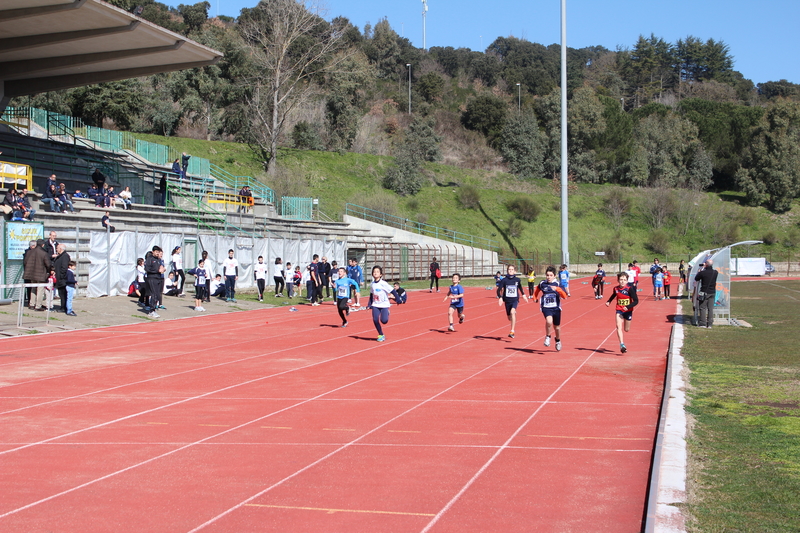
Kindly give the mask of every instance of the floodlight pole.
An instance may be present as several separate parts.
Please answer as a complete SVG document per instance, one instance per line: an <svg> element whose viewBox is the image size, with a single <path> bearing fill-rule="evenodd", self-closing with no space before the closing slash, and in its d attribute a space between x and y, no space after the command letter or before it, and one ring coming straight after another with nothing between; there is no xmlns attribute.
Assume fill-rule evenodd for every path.
<svg viewBox="0 0 800 533"><path fill-rule="evenodd" d="M566 36L566 0L561 0L561 220L562 224L561 235L562 263L569 265L568 212L568 157L567 134L567 59Z"/></svg>
<svg viewBox="0 0 800 533"><path fill-rule="evenodd" d="M516 84L518 88L518 115L521 116L521 85L520 83L516 83Z"/></svg>
<svg viewBox="0 0 800 533"><path fill-rule="evenodd" d="M428 9L427 0L422 0L423 8L422 14L423 30L423 50L427 50L426 43L426 16Z"/></svg>

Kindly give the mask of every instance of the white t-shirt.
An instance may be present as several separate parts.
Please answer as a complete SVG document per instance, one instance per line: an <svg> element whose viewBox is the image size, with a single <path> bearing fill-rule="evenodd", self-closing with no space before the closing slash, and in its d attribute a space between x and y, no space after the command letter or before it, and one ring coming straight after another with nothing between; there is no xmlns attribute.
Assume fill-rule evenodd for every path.
<svg viewBox="0 0 800 533"><path fill-rule="evenodd" d="M210 289L212 294L216 292L219 287L224 283L215 279L212 279Z"/></svg>
<svg viewBox="0 0 800 533"><path fill-rule="evenodd" d="M389 296L393 289L387 282L382 279L381 280L372 282L371 289L372 307L381 308L387 308L391 306Z"/></svg>
<svg viewBox="0 0 800 533"><path fill-rule="evenodd" d="M237 259L228 257L222 262L223 271L223 275L228 276L233 276L237 275L237 268L239 267L239 263Z"/></svg>
<svg viewBox="0 0 800 533"><path fill-rule="evenodd" d="M144 283L145 273L144 267L141 265L137 265L136 269L137 277L137 282L142 283Z"/></svg>
<svg viewBox="0 0 800 533"><path fill-rule="evenodd" d="M171 260L174 265L176 270L181 270L183 269L182 262L182 258L181 254L176 254L171 255Z"/></svg>
<svg viewBox="0 0 800 533"><path fill-rule="evenodd" d="M283 277L283 265L284 264L280 263L278 264L274 264L273 269L273 277Z"/></svg>
<svg viewBox="0 0 800 533"><path fill-rule="evenodd" d="M268 265L264 263L256 263L254 266L254 273L256 279L265 279L267 270L268 270Z"/></svg>

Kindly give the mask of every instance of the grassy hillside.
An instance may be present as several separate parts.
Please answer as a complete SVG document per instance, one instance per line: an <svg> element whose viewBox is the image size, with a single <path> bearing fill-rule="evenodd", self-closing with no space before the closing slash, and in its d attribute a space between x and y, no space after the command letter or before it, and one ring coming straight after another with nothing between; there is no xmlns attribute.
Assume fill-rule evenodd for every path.
<svg viewBox="0 0 800 533"><path fill-rule="evenodd" d="M347 202L441 227L496 240L504 254L511 255L512 245L526 258L536 250L545 261L551 251L554 262L559 257L561 237L560 191L548 180L520 181L507 173L465 169L434 163L426 165L428 184L416 196L404 198L382 188L381 180L392 158L362 154L309 151L282 149L280 156L281 173L275 181L266 177L261 166L247 146L235 143L142 135L147 140L172 146L181 151L207 158L234 174L251 175L275 189L278 194L319 198L321 211L334 218L340 218ZM743 240L765 240L771 243L752 250L752 254L770 254L774 261L794 253L800 245L800 207L796 206L787 214L775 215L763 209L741 206L739 193L697 193L626 188L613 185L580 184L571 186L569 201L570 249L572 261L594 261L593 252L601 250L609 251L608 262L618 251L624 260L649 260L654 255L666 256L669 261L675 261L695 251ZM509 235L509 222L514 216L506 202L518 197L531 197L541 210L534 222L520 222L520 236ZM480 209L466 209L459 202L459 188L470 184L480 191ZM613 222L606 205L610 196L619 195L629 206L619 225ZM649 220L660 215L666 220L658 231Z"/></svg>

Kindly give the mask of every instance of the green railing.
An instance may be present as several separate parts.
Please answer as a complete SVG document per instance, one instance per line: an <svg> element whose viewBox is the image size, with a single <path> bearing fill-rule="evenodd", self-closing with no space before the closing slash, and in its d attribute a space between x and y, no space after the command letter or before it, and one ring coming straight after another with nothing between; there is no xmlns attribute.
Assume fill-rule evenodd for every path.
<svg viewBox="0 0 800 533"><path fill-rule="evenodd" d="M285 197L281 197L281 216L286 219L299 220L312 220L313 216L313 198Z"/></svg>
<svg viewBox="0 0 800 533"><path fill-rule="evenodd" d="M345 207L345 214L414 233L473 247L494 250L498 249L497 241L427 224L388 214L353 204L347 203Z"/></svg>
<svg viewBox="0 0 800 533"><path fill-rule="evenodd" d="M236 176L231 174L217 165L210 164L210 175L214 178L224 183L238 192L243 186L249 186L254 196L261 198L267 203L274 203L275 199L274 191L260 182L249 176Z"/></svg>

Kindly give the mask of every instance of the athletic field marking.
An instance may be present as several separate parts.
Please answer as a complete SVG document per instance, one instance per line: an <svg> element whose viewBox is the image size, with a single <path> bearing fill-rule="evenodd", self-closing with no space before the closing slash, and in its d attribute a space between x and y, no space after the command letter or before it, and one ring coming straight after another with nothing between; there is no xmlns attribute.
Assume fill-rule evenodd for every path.
<svg viewBox="0 0 800 533"><path fill-rule="evenodd" d="M400 433L421 433L421 431L405 430L387 430L387 432Z"/></svg>
<svg viewBox="0 0 800 533"><path fill-rule="evenodd" d="M459 432L453 432L453 434L460 435L490 435L487 433L477 433Z"/></svg>
<svg viewBox="0 0 800 533"><path fill-rule="evenodd" d="M284 427L266 426L261 426L261 428L268 429L275 429L290 430L293 428L289 427Z"/></svg>
<svg viewBox="0 0 800 533"><path fill-rule="evenodd" d="M436 515L420 533L425 533L431 529L439 520L460 498L472 485L489 467L506 448L510 443L522 430L565 385L576 375L615 332L613 330L586 358L550 395L509 437L506 441L492 456Z"/></svg>
<svg viewBox="0 0 800 533"><path fill-rule="evenodd" d="M237 430L315 400L318 397L312 397L237 426L204 438L100 477L12 510L0 515L0 519L17 513L66 494L70 493L141 466ZM46 443L58 439L108 425L144 414L189 401L194 398L189 399L131 415L41 441L0 452L0 455L11 452ZM443 349L397 366L357 380L320 394L318 398L324 396L426 359L446 350ZM315 462L274 484L270 489L281 484L328 457L349 446L350 442ZM376 348L372 346L367 348L346 354L318 363L307 365L310 367L347 357ZM203 527L254 499L257 495L244 501L215 518L199 527ZM247 381L220 389L222 391L266 379L270 376ZM362 439L392 421L392 419L371 431L362 435L356 441ZM424 335L432 332L428 330L406 338L406 340ZM512 356L509 355L491 365L487 369ZM298 369L291 369L276 375L292 372ZM202 397L215 393L211 391L197 397ZM455 345L455 347L470 341L468 339ZM400 341L391 341L385 344L393 344ZM322 341L327 343L330 339L326 339ZM416 406L407 411L413 410Z"/></svg>
<svg viewBox="0 0 800 533"><path fill-rule="evenodd" d="M356 429L340 428L324 428L321 430L326 431L343 431L352 432L356 431Z"/></svg>
<svg viewBox="0 0 800 533"><path fill-rule="evenodd" d="M523 435L527 437L546 438L575 439L582 440L611 440L634 441L653 441L653 438L636 438L614 437L600 437L578 436L568 436L546 435Z"/></svg>
<svg viewBox="0 0 800 533"><path fill-rule="evenodd" d="M370 430L350 442L345 444L271 485L189 531L189 533L194 533L216 522L229 514L279 486L296 477L340 452L356 444L367 437L411 412L425 405L434 399L442 395L513 357L520 351L516 349L509 354L499 359L482 369L446 388L423 401ZM448 350L454 350L462 345L475 340L473 337L460 342L417 359L420 361ZM501 330L505 330L507 326L504 326L487 331L491 333ZM572 376L582 367L591 355L574 371ZM565 381L551 396L555 394L564 385ZM616 332L612 331L603 342ZM545 401L536 412L547 402ZM521 431L522 425L516 432Z"/></svg>
<svg viewBox="0 0 800 533"><path fill-rule="evenodd" d="M146 422L146 424L151 425L168 425L168 423L160 422Z"/></svg>
<svg viewBox="0 0 800 533"><path fill-rule="evenodd" d="M779 283L772 282L768 282L766 283L775 286L784 290L795 292L799 292L800 294L800 290L790 288L777 284Z"/></svg>
<svg viewBox="0 0 800 533"><path fill-rule="evenodd" d="M388 511L366 510L344 509L307 507L297 506L267 505L265 504L244 504L248 507L274 508L281 509L304 510L325 512L329 514L334 514L338 512L349 513L381 514L386 515L422 516L431 517L436 515L430 513L422 513L400 512Z"/></svg>
<svg viewBox="0 0 800 533"><path fill-rule="evenodd" d="M198 424L199 426L208 427L230 427L230 425L228 424L224 425L220 424Z"/></svg>

